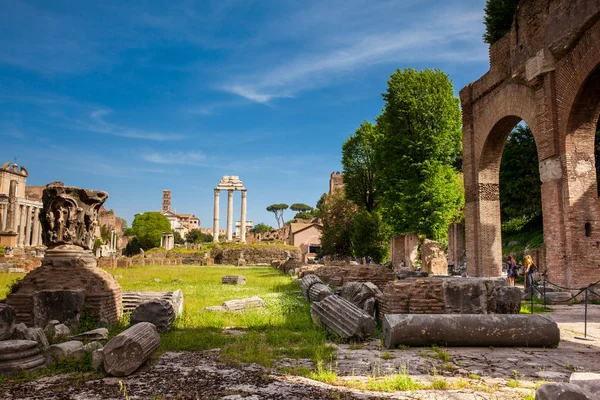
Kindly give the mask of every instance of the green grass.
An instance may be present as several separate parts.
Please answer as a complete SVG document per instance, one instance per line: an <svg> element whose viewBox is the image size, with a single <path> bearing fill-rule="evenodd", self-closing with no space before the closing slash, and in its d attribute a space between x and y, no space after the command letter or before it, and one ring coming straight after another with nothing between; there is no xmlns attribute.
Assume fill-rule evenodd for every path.
<svg viewBox="0 0 600 400"><path fill-rule="evenodd" d="M400 374L390 375L380 379L372 378L368 380L366 387L368 390L388 392L403 391L408 391L420 389L423 385L414 381L407 373L398 373Z"/></svg>
<svg viewBox="0 0 600 400"><path fill-rule="evenodd" d="M541 300L534 299L533 309L533 313L536 314L536 313L551 312L553 308L547 307L549 306L544 307L543 304L535 304ZM522 301L521 304L520 313L523 314L531 314L531 302L529 301Z"/></svg>
<svg viewBox="0 0 600 400"><path fill-rule="evenodd" d="M316 362L332 359L333 349L326 345L326 340L330 339L325 329L314 325L310 316L310 305L299 293L299 284L276 270L266 267L240 269L230 266L200 266L179 265L175 266L140 266L110 270L110 274L123 276L119 280L123 290L154 291L170 291L181 289L184 295L184 315L176 320L171 330L161 335L161 345L159 351L202 350L222 348L222 356L226 361L239 362L254 362L269 367L278 358L283 357L312 359ZM207 311L204 307L218 305L227 300L244 298L258 295L266 302L266 308L250 310L240 313ZM0 273L0 298L4 298L10 284L23 274ZM246 276L246 286L221 285L221 276L239 274ZM243 330L245 334L239 336L224 334L225 327ZM109 328L112 336L128 327L126 322Z"/></svg>

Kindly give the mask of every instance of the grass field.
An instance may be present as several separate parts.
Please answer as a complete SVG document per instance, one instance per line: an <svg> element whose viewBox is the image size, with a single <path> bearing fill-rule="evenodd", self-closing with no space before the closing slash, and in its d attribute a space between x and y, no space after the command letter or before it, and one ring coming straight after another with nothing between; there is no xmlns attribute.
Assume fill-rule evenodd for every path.
<svg viewBox="0 0 600 400"><path fill-rule="evenodd" d="M326 344L327 332L313 324L310 317L310 305L301 295L298 283L273 268L261 267L242 268L223 266L181 266L142 266L109 270L118 280L124 290L155 291L169 291L181 289L184 295L184 315L176 320L172 329L161 336L161 351L176 350L203 350L221 347L223 358L229 361L254 362L270 367L275 359L284 356L295 358L309 358L317 362L331 360L332 351ZM259 295L266 303L267 308L250 310L241 313L206 311L203 307L217 305L227 300L237 299ZM10 284L23 274L6 274L0 274L0 298L4 298ZM221 285L223 275L242 275L246 277L246 286ZM232 329L244 331L243 335L227 334ZM111 328L111 333L119 331Z"/></svg>

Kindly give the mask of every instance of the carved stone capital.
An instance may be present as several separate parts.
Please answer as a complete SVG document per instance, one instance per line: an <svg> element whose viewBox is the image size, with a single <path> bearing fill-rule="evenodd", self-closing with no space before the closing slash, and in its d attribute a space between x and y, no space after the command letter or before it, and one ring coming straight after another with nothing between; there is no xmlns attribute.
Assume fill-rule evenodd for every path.
<svg viewBox="0 0 600 400"><path fill-rule="evenodd" d="M57 183L51 183L44 189L42 198L43 208L39 216L42 227L42 237L44 245L51 249L63 245L76 245L88 250L93 248L95 237L94 233L97 223L98 211L109 196L106 192L67 186Z"/></svg>

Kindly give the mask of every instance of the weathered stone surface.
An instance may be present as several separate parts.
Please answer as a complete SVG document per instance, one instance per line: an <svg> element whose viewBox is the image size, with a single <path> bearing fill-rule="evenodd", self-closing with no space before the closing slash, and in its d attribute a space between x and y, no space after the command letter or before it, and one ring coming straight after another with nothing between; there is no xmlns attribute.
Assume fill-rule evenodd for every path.
<svg viewBox="0 0 600 400"><path fill-rule="evenodd" d="M98 349L93 351L92 354L92 365L93 369L97 371L103 368L104 359L104 355L103 348L102 349Z"/></svg>
<svg viewBox="0 0 600 400"><path fill-rule="evenodd" d="M93 352L97 350L99 350L103 348L103 346L100 342L96 341L93 341L83 346L83 350L86 352Z"/></svg>
<svg viewBox="0 0 600 400"><path fill-rule="evenodd" d="M37 321L40 325L44 325L44 321L58 320L65 324L70 325L78 323L84 307L85 293L83 290L43 290L35 293L33 297L34 310L33 311Z"/></svg>
<svg viewBox="0 0 600 400"><path fill-rule="evenodd" d="M34 327L28 328L24 323L20 323L15 326L15 332L14 336L18 339L28 340L37 342L39 347L41 351L45 351L49 347L49 343L47 338L44 332L40 327Z"/></svg>
<svg viewBox="0 0 600 400"><path fill-rule="evenodd" d="M309 275L305 275L301 280L301 290L305 298L309 299L309 291L312 285L319 283L321 284L323 283L320 278L319 278L315 275L311 274Z"/></svg>
<svg viewBox="0 0 600 400"><path fill-rule="evenodd" d="M535 393L535 400L596 400L600 399L599 397L576 385L562 382L560 383L547 383L539 386Z"/></svg>
<svg viewBox="0 0 600 400"><path fill-rule="evenodd" d="M488 306L487 311L488 313L503 314L519 314L521 305L522 291L520 287L499 286L495 286L487 300Z"/></svg>
<svg viewBox="0 0 600 400"><path fill-rule="evenodd" d="M552 305L557 304L567 304L571 299L572 301L572 296L570 292L547 292L545 296L546 300L546 304Z"/></svg>
<svg viewBox="0 0 600 400"><path fill-rule="evenodd" d="M219 306L214 306L206 307L207 310L216 311L243 311L247 309L254 308L261 308L266 306L265 302L260 297L254 296L252 297L243 299L226 301Z"/></svg>
<svg viewBox="0 0 600 400"><path fill-rule="evenodd" d="M59 340L62 338L66 338L71 336L71 332L69 328L65 325L60 323L56 320L51 320L48 324L44 329L44 332L48 340Z"/></svg>
<svg viewBox="0 0 600 400"><path fill-rule="evenodd" d="M129 375L139 368L146 360L160 345L160 337L154 325L148 322L141 322L134 325L109 341L102 350L104 359L103 363L105 371L110 375L117 376L125 376Z"/></svg>
<svg viewBox="0 0 600 400"><path fill-rule="evenodd" d="M79 341L70 341L66 342L52 345L47 349L46 354L47 358L50 363L58 361L68 357L72 357L79 360L83 358L84 351L83 348L83 343Z"/></svg>
<svg viewBox="0 0 600 400"><path fill-rule="evenodd" d="M582 388L586 390L591 393L594 393L600 395L600 373L582 372L576 372L571 375L569 382Z"/></svg>
<svg viewBox="0 0 600 400"><path fill-rule="evenodd" d="M326 297L332 295L333 295L333 293L329 287L321 283L316 283L310 287L309 293L309 297L310 301L314 302L318 302L322 300Z"/></svg>
<svg viewBox="0 0 600 400"><path fill-rule="evenodd" d="M104 328L99 328L97 329L96 329L81 333L77 335L71 337L71 340L108 340L108 329Z"/></svg>
<svg viewBox="0 0 600 400"><path fill-rule="evenodd" d="M402 268L404 269L399 269L396 274L398 280L401 280L409 278L420 278L427 277L429 273L422 271L415 271L411 269Z"/></svg>
<svg viewBox="0 0 600 400"><path fill-rule="evenodd" d="M447 258L442 245L440 243L427 239L425 239L422 246L421 258L423 271L433 275L448 275L448 265Z"/></svg>
<svg viewBox="0 0 600 400"><path fill-rule="evenodd" d="M38 346L37 342L29 340L6 340L0 342L0 375L11 375L23 371L32 371L40 368L45 364L45 359Z"/></svg>
<svg viewBox="0 0 600 400"><path fill-rule="evenodd" d="M342 287L340 295L347 300L361 308L370 315L375 317L376 296L381 294L382 292L377 286L370 282L363 283L361 282L347 282Z"/></svg>
<svg viewBox="0 0 600 400"><path fill-rule="evenodd" d="M311 305L311 315L315 323L319 323L324 325L331 331L339 335L343 338L360 339L375 335L376 323L373 317L368 314L364 311L348 301L338 296L333 295L327 297L320 302L316 302Z"/></svg>
<svg viewBox="0 0 600 400"><path fill-rule="evenodd" d="M246 279L244 276L236 275L230 275L222 277L222 284L241 285L245 285L246 283Z"/></svg>
<svg viewBox="0 0 600 400"><path fill-rule="evenodd" d="M159 332L165 332L170 328L175 318L175 314L172 303L166 300L159 299L153 300L141 304L132 312L130 319L132 325L142 322L149 322L153 324Z"/></svg>
<svg viewBox="0 0 600 400"><path fill-rule="evenodd" d="M127 291L123 292L123 310L131 312L140 304L151 300L160 299L166 300L172 303L176 316L181 316L183 312L184 300L182 291L179 289L172 292L145 292Z"/></svg>
<svg viewBox="0 0 600 400"><path fill-rule="evenodd" d="M298 269L302 267L302 262L297 259L293 258L290 258L282 264L281 263L280 269L282 272L287 273L292 270Z"/></svg>
<svg viewBox="0 0 600 400"><path fill-rule="evenodd" d="M311 273L317 276L326 284L336 286L341 286L347 282L371 282L381 289L387 284L395 280L395 274L387 268L383 266L375 264L359 265L333 266L325 266L314 269ZM306 274L306 272L301 271L301 274Z"/></svg>
<svg viewBox="0 0 600 400"><path fill-rule="evenodd" d="M551 318L540 315L508 315L492 314L488 315L466 314L438 315L414 314L392 314L383 316L384 344L389 348L399 345L418 346L428 346L436 344L442 346L500 346L550 347L557 346L560 340L560 334L557 324Z"/></svg>
<svg viewBox="0 0 600 400"><path fill-rule="evenodd" d="M12 307L5 304L0 304L0 341L9 339L12 335L14 331L15 327L15 321L16 315Z"/></svg>

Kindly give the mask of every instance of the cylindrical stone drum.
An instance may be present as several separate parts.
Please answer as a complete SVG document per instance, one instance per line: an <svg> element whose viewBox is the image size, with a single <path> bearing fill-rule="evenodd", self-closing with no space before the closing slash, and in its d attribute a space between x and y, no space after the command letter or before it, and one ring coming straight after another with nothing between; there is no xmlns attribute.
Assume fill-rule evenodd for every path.
<svg viewBox="0 0 600 400"><path fill-rule="evenodd" d="M389 314L384 316L383 327L385 344L388 349L399 345L416 346L426 346L437 345L441 346L504 347L556 347L560 340L560 332L556 322L549 317L540 315L499 314Z"/></svg>

